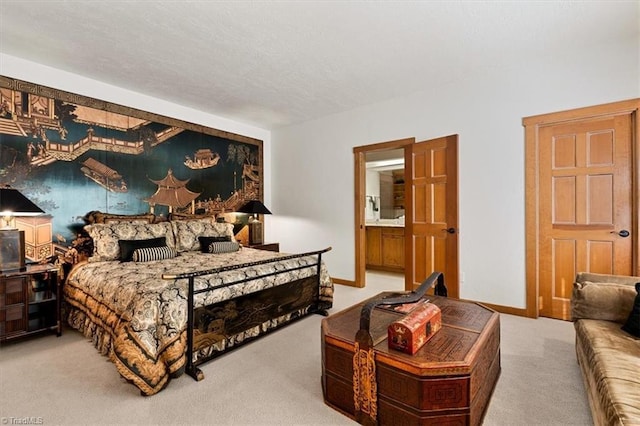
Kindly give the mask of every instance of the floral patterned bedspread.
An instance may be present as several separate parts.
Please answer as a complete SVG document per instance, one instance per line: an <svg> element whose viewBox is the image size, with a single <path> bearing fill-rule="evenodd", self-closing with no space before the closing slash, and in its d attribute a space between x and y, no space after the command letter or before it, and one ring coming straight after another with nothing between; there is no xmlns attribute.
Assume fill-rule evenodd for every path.
<svg viewBox="0 0 640 426"><path fill-rule="evenodd" d="M244 248L234 253L206 254L194 251L182 253L173 259L138 263L113 261L81 263L72 270L64 287L68 323L91 339L100 352L109 357L123 377L132 382L147 396L161 391L173 376L180 375L185 364L187 311L187 280L163 280L162 274L180 274L281 257L286 254ZM305 256L198 277L195 281L195 290L209 288L213 290L196 295L195 307L205 306L313 275L317 272L317 256ZM332 307L333 285L323 261L321 267L319 297L324 308ZM224 284L302 265L311 267L256 279L222 288L216 288ZM251 332L251 337L288 320L288 316L263 325L259 330ZM229 345L239 343L246 336L235 336Z"/></svg>

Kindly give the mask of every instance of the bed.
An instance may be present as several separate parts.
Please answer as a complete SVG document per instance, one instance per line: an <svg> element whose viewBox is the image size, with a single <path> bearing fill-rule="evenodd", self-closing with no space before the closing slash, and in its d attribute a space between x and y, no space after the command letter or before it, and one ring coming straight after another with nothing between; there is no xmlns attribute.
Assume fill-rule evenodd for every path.
<svg viewBox="0 0 640 426"><path fill-rule="evenodd" d="M113 362L121 376L138 387L143 395L152 395L164 389L172 379L186 372L198 380L204 377L198 365L312 313L325 314L332 307L333 286L321 256L331 248L300 254L286 254L241 247L233 238L232 225L216 223L209 219L185 220L149 224L146 218L139 221L120 220L110 223L91 224L85 227L93 245L92 256L74 265L66 278L64 289L65 314L68 324L88 337L100 352Z"/></svg>

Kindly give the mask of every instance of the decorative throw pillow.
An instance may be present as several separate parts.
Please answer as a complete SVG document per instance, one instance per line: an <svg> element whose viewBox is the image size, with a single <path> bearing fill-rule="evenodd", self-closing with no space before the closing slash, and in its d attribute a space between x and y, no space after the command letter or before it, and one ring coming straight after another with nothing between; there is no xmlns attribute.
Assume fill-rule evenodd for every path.
<svg viewBox="0 0 640 426"><path fill-rule="evenodd" d="M235 252L239 250L240 244L236 241L213 241L208 244L202 246L202 253L214 253L214 254Z"/></svg>
<svg viewBox="0 0 640 426"><path fill-rule="evenodd" d="M206 253L208 253L207 248L212 242L228 242L232 241L230 236L216 236L212 237L200 236L198 238L200 244L200 248L201 252Z"/></svg>
<svg viewBox="0 0 640 426"><path fill-rule="evenodd" d="M170 212L168 218L170 221L181 220L205 219L213 221L214 217L214 214L190 214L186 213Z"/></svg>
<svg viewBox="0 0 640 426"><path fill-rule="evenodd" d="M167 246L166 241L166 237L160 237L156 238L137 240L119 240L118 242L120 251L120 255L119 259L122 261L127 262L132 260L132 256L134 251L139 248L146 248Z"/></svg>
<svg viewBox="0 0 640 426"><path fill-rule="evenodd" d="M636 283L635 287L637 292L632 310L628 318L626 323L622 326L622 330L623 330L632 335L640 338L640 283Z"/></svg>
<svg viewBox="0 0 640 426"><path fill-rule="evenodd" d="M200 243L198 239L199 236L216 237L229 236L233 242L233 235L232 233L233 225L226 223L214 223L212 217L208 219L180 220L171 222L176 240L176 248L178 252L191 251L196 251L200 250Z"/></svg>
<svg viewBox="0 0 640 426"><path fill-rule="evenodd" d="M166 246L160 247L152 247L138 248L133 251L132 256L132 260L135 262L145 262L169 259L176 257L177 253L175 250Z"/></svg>
<svg viewBox="0 0 640 426"><path fill-rule="evenodd" d="M107 261L118 260L120 256L120 249L118 241L123 240L142 240L162 237L166 237L166 245L172 248L175 247L171 224L167 222L152 224L142 224L123 222L118 223L86 225L84 228L92 239L94 248L93 254L88 260L92 262L97 261Z"/></svg>
<svg viewBox="0 0 640 426"><path fill-rule="evenodd" d="M84 216L84 220L89 224L99 224L120 222L139 223L153 223L154 221L155 215L151 213L142 213L134 215L128 215L105 213L98 211L90 211Z"/></svg>

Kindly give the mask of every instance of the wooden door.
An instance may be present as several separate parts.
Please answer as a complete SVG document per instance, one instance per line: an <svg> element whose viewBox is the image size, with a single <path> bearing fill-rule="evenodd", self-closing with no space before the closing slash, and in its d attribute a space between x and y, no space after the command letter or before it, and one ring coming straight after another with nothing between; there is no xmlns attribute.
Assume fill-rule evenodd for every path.
<svg viewBox="0 0 640 426"><path fill-rule="evenodd" d="M458 135L454 135L416 143L405 152L405 203L406 207L405 226L405 286L407 290L412 290L419 286L434 270L443 272L450 297L459 298L458 269L458 193L457 151Z"/></svg>
<svg viewBox="0 0 640 426"><path fill-rule="evenodd" d="M574 280L577 272L632 275L633 243L635 236L632 227L632 126L631 115L623 115L591 118L578 121L540 126L539 131L539 248L540 252L539 275L539 315L561 319L570 319L570 299Z"/></svg>

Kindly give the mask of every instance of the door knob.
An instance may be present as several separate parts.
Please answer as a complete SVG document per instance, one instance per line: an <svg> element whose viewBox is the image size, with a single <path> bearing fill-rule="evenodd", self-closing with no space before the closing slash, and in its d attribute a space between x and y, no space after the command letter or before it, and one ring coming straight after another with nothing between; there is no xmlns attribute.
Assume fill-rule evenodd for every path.
<svg viewBox="0 0 640 426"><path fill-rule="evenodd" d="M631 233L627 230L623 230L625 229L618 231L620 232L613 231L609 232L612 234L616 234L617 233L620 237L625 238L629 236L630 234Z"/></svg>
<svg viewBox="0 0 640 426"><path fill-rule="evenodd" d="M445 231L450 234L452 234L456 233L456 229L453 227L451 227L447 229L442 229Z"/></svg>

